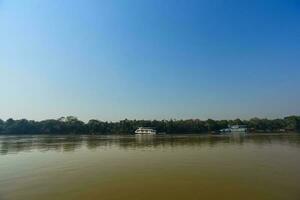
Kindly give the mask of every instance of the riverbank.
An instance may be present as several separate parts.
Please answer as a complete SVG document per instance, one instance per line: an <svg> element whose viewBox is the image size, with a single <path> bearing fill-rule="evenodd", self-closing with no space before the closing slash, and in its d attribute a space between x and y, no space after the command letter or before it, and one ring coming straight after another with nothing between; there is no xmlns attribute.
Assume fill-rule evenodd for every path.
<svg viewBox="0 0 300 200"><path fill-rule="evenodd" d="M187 134L195 133L199 134L212 133L218 133L221 129L225 129L232 125L242 125L248 128L249 132L295 132L300 131L300 116L291 116L280 119L265 119L253 118L249 120L242 120L238 119L232 120L214 120L210 119L206 120L195 119L181 120L129 120L127 119L116 122L105 122L93 119L86 122L81 121L75 117L70 116L68 117L64 117L57 119L51 119L38 121L23 119L19 120L9 119L5 121L0 120L0 134L5 134L9 135L14 134L38 134L42 133L47 134L99 134L103 135L112 134L131 134L135 132L138 127L151 127L157 131L155 132L162 132L168 134L184 133Z"/></svg>

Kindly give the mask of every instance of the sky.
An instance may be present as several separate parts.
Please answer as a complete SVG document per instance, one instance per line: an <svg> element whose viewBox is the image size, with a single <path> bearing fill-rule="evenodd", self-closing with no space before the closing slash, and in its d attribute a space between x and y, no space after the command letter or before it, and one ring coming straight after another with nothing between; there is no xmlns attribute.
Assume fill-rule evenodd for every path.
<svg viewBox="0 0 300 200"><path fill-rule="evenodd" d="M85 121L92 119L115 121L123 119L189 119L193 118L206 119L248 119L254 117L277 118L300 113L300 1L296 0L166 0L37 0L0 0L0 118L7 119L11 117L17 119L23 118L41 120L71 115Z"/></svg>

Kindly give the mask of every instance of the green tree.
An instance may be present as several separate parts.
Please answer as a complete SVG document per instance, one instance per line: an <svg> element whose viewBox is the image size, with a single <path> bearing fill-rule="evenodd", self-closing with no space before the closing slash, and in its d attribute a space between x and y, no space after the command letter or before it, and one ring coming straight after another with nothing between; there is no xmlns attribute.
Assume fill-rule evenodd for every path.
<svg viewBox="0 0 300 200"><path fill-rule="evenodd" d="M299 131L300 129L300 116L291 116L284 118L284 119L286 123L286 128L289 130L295 131Z"/></svg>
<svg viewBox="0 0 300 200"><path fill-rule="evenodd" d="M0 120L0 134L3 133L4 127L4 122L1 118Z"/></svg>

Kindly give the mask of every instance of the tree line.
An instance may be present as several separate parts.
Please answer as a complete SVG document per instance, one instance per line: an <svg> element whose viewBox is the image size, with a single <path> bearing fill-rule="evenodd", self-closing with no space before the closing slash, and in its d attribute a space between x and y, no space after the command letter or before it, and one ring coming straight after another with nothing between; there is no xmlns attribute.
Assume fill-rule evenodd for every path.
<svg viewBox="0 0 300 200"><path fill-rule="evenodd" d="M221 129L226 128L230 125L247 125L251 132L300 132L300 116L291 116L280 119L269 119L253 118L249 120L242 120L238 119L232 120L215 120L211 119L205 120L194 119L182 120L129 120L127 119L116 122L106 122L93 119L86 123L73 116L69 116L67 117L62 117L58 119L51 119L40 121L29 120L25 119L15 120L11 118L5 121L0 119L0 134L10 135L25 134L133 134L138 127L153 127L159 132L170 134L191 134L212 133L216 133Z"/></svg>

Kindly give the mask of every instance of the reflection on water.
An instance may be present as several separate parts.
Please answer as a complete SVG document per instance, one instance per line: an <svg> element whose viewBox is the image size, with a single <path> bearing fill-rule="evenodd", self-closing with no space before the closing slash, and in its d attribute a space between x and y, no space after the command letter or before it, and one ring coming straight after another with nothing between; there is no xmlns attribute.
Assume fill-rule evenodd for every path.
<svg viewBox="0 0 300 200"><path fill-rule="evenodd" d="M35 200L75 200L90 199L113 200L137 200L194 199L267 200L299 200L300 194L300 135L296 134L237 135L182 135L132 136L60 136L37 135L33 136L0 136L0 200L22 200L26 199Z"/></svg>
<svg viewBox="0 0 300 200"><path fill-rule="evenodd" d="M106 147L117 146L124 149L131 148L164 147L189 146L195 146L199 147L203 144L213 146L220 143L227 144L237 144L242 145L245 143L250 143L260 145L275 143L288 143L300 147L300 140L299 135L295 134L284 135L282 134L278 134L240 135L237 134L233 135L182 135L147 136L114 136L110 135L106 136L86 136L66 135L60 136L43 135L29 136L25 135L21 136L0 136L0 154L4 155L12 153L24 152L33 150L46 151L52 150L59 151L74 151L85 146L90 149L94 149L100 147Z"/></svg>

